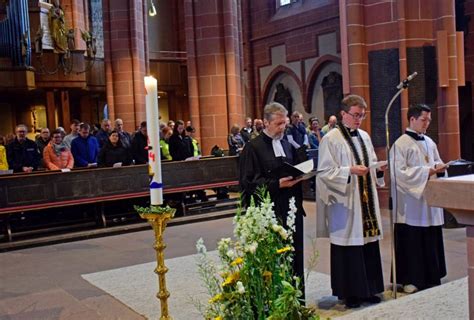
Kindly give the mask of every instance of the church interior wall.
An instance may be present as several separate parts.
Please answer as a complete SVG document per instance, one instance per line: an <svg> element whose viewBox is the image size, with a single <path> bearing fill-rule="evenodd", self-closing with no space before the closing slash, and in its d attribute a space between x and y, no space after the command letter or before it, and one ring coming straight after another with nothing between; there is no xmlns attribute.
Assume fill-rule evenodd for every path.
<svg viewBox="0 0 474 320"><path fill-rule="evenodd" d="M241 10L239 1L212 1L204 2L193 1L185 3L185 16L188 86L190 119L196 127L196 134L206 155L214 145L226 146L230 127L235 123L243 124L245 118L243 102L243 71L241 65L241 59L242 55L240 26Z"/></svg>
<svg viewBox="0 0 474 320"><path fill-rule="evenodd" d="M311 112L308 117L312 116L316 116L320 121L321 127L329 118L325 115L324 94L323 89L321 85L323 80L330 72L335 72L342 75L341 65L337 63L331 62L333 63L327 63L319 70L318 74L314 74L315 80L313 81L309 81L308 84L313 83L313 88L308 88L308 92L312 92L310 103L311 108Z"/></svg>
<svg viewBox="0 0 474 320"><path fill-rule="evenodd" d="M463 132L457 108L461 94L455 81L458 71L455 66L456 49L449 42L447 60L450 81L446 88L434 83L439 79L438 64L440 59L427 51L437 49L437 31L446 30L451 35L454 20L453 3L464 3L464 16L472 18L465 31L465 64L466 84L472 88L474 75L474 16L474 0L458 0L429 3L422 0L378 1L363 1L361 6L348 5L350 0L296 1L291 6L278 8L275 0L242 0L228 12L223 2L214 3L156 0L158 18L136 15L135 9L146 15L142 10L143 1L136 2L89 0L61 0L66 18L76 30L83 28L99 29L99 17L90 12L100 5L104 14L102 18L105 40L109 46L105 59L99 58L91 71L84 75L36 76L36 86L42 88L44 103L47 111L46 92L55 89L68 93L56 98L54 122L67 128L65 117L76 117L94 123L98 121L107 98L110 105L110 117L124 117L126 129L132 131L144 117L140 79L148 70L159 78L160 89L163 93L162 119L196 119L196 125L202 127L204 137L213 143L225 142L229 124L246 116L261 117L262 108L276 85L276 72L281 67L288 68L296 78L282 78L294 95L295 110L300 110L306 118L314 114L322 119L320 82L328 71L323 68L315 74L311 71L326 57L330 56L343 62L334 61L333 70L342 73L343 78L350 83L350 92L363 95L367 100L371 114L364 124L369 132L380 135L380 112L385 107L388 94L378 100L377 78L380 72L371 72L370 54L390 50L399 51L398 68L391 82L414 71L419 73L409 92L402 94L400 101L400 131L406 125L405 114L410 103L424 101L435 108L430 134L440 142L443 157L452 158L459 153L457 140ZM340 2L347 11L347 25L343 26L349 35L349 73L344 74L344 61L341 56ZM10 111L1 111L4 119L23 120L23 109L15 104ZM35 31L39 16L32 18L31 31ZM76 44L83 49L84 44L76 31ZM474 111L474 102L471 89L470 109ZM225 28L224 21L232 26L232 32ZM173 52L171 56L163 57L164 51ZM193 19L195 28L190 28L189 19ZM145 56L146 47L150 52L150 57ZM133 53L119 57L125 51ZM148 22L147 34L143 29ZM196 46L194 52L188 46ZM196 11L189 11L188 5ZM66 97L66 105L61 97ZM474 134L471 129L472 143Z"/></svg>
<svg viewBox="0 0 474 320"><path fill-rule="evenodd" d="M302 106L306 103L305 92L305 80L312 65L321 54L330 51L335 54L334 50L339 51L340 47L334 39L338 38L337 34L339 26L338 13L338 1L313 2L311 5L309 1L292 4L292 8L283 8L277 9L276 1L244 1L245 5L249 6L249 15L244 16L245 20L243 31L243 37L248 41L244 43L244 50L251 63L245 66L253 69L247 70L249 77L249 92L251 96L247 99L254 102L254 113L261 118L262 109L266 101L266 95L267 89L265 85L269 80L270 76L278 66L284 66L292 70L302 84ZM302 108L303 114L307 115L306 110ZM301 11L301 3L306 9Z"/></svg>
<svg viewBox="0 0 474 320"><path fill-rule="evenodd" d="M380 2L362 6L345 6L347 20L343 30L348 36L348 57L349 73L342 76L349 80L350 92L363 95L367 98L379 93L371 85L369 56L371 52L393 49L399 52L399 63L398 79L407 77L411 72L418 71L419 75L412 83L411 90L402 94L400 99L401 103L400 113L401 123L401 128L407 126L406 113L410 104L421 99L429 100L435 99L434 107L438 115L436 122L431 124L431 130L439 130L433 135L439 139L440 151L442 158L458 158L460 153L460 136L458 106L458 86L463 84L458 83L457 74L463 71L458 69L455 41L447 41L455 37L454 18L455 20L454 2L446 1L431 3L419 0L415 1L400 0L395 2ZM434 67L439 71L429 75L423 71L433 68L433 58L429 55L420 55L420 61L415 62L410 50L417 50L422 51L429 47L439 48L439 44L446 47L446 55L437 54ZM372 120L372 114L363 124L365 129L374 134L379 135L381 130ZM368 98L369 112L378 112L379 104L373 106L374 101ZM425 91L427 95L415 97L411 92L417 90L421 92ZM443 30L448 35L444 43L438 32ZM439 65L444 67L449 66L444 74L440 72ZM431 85L433 78L439 82L433 89ZM415 64L417 68L430 65L424 70L414 70ZM449 81L441 87L442 81ZM347 5L348 0L341 3ZM380 73L379 78L384 75Z"/></svg>
<svg viewBox="0 0 474 320"><path fill-rule="evenodd" d="M282 72L272 80L270 86L269 84L269 89L266 90L268 93L265 99L265 104L276 100L277 89L277 85L282 84L287 91L291 94L292 100L291 110L290 108L288 112L298 111L302 113L305 119L309 116L306 113L303 107L303 98L300 86L298 84L293 77L286 73ZM286 106L288 110L289 106Z"/></svg>
<svg viewBox="0 0 474 320"><path fill-rule="evenodd" d="M370 51L368 55L369 69L370 97L366 97L371 103L370 117L372 133L371 137L374 147L383 149L386 144L385 125L385 112L389 102L396 92L396 87L399 82L400 67L399 64L399 51L396 47L390 49L376 50ZM391 144L401 135L401 103L399 98L394 103L390 112L390 121L389 126L391 134ZM419 59L420 64L423 64L423 60ZM409 93L413 92L410 89Z"/></svg>

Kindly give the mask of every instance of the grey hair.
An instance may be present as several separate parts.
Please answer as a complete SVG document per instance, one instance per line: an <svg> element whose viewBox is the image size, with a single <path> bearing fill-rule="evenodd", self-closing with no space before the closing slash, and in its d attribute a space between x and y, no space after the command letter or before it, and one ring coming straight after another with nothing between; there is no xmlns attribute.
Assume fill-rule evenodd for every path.
<svg viewBox="0 0 474 320"><path fill-rule="evenodd" d="M271 102L265 106L264 109L264 119L270 122L272 119L274 114L280 114L286 117L288 115L288 111L287 110L284 106L277 102Z"/></svg>
<svg viewBox="0 0 474 320"><path fill-rule="evenodd" d="M20 127L23 127L27 132L28 130L28 129L27 125L23 124L19 124L14 128L17 129Z"/></svg>

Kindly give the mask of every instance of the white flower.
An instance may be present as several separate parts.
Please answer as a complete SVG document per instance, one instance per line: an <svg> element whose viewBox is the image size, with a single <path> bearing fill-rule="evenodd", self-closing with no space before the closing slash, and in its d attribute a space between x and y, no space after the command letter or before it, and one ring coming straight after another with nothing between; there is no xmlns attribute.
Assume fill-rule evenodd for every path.
<svg viewBox="0 0 474 320"><path fill-rule="evenodd" d="M245 251L247 252L251 252L249 253L255 254L256 250L257 250L258 244L257 242L254 242L250 243L247 247L246 245Z"/></svg>
<svg viewBox="0 0 474 320"><path fill-rule="evenodd" d="M280 232L278 232L282 239L286 240L288 238L288 234L286 230L283 228L282 228L278 231Z"/></svg>
<svg viewBox="0 0 474 320"><path fill-rule="evenodd" d="M227 256L232 259L235 257L235 252L233 250L229 249L226 253Z"/></svg>
<svg viewBox="0 0 474 320"><path fill-rule="evenodd" d="M231 243L231 239L229 238L222 238L218 243L218 251L222 252L226 252L228 249Z"/></svg>
<svg viewBox="0 0 474 320"><path fill-rule="evenodd" d="M245 289L241 281L237 281L236 286L237 284L237 290L239 294L241 294L245 293Z"/></svg>
<svg viewBox="0 0 474 320"><path fill-rule="evenodd" d="M288 212L287 221L288 231L292 231L289 233L294 233L296 230L295 222L297 209L295 203L295 199L293 196L290 200L289 206L290 210Z"/></svg>
<svg viewBox="0 0 474 320"><path fill-rule="evenodd" d="M273 231L278 233L282 228L280 225L276 224L272 224L272 226L271 226Z"/></svg>
<svg viewBox="0 0 474 320"><path fill-rule="evenodd" d="M204 246L204 241L201 236L196 243L196 248L197 252L201 254L205 254L207 253L207 249L205 245Z"/></svg>

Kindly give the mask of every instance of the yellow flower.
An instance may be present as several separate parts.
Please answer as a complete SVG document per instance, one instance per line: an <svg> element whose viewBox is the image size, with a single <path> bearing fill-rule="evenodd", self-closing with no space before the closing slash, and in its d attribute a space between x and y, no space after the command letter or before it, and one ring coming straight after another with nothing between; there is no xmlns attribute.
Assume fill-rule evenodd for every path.
<svg viewBox="0 0 474 320"><path fill-rule="evenodd" d="M233 284L240 278L240 274L237 272L234 273L228 276L222 284L222 287Z"/></svg>
<svg viewBox="0 0 474 320"><path fill-rule="evenodd" d="M233 266L239 265L243 263L243 259L240 257L237 258L233 261L232 261L230 265Z"/></svg>
<svg viewBox="0 0 474 320"><path fill-rule="evenodd" d="M224 319L220 316L216 317L215 316L214 320L222 320Z"/></svg>
<svg viewBox="0 0 474 320"><path fill-rule="evenodd" d="M209 300L210 305L211 304L216 302L222 300L223 297L222 294L217 294Z"/></svg>
<svg viewBox="0 0 474 320"><path fill-rule="evenodd" d="M270 271L266 271L263 273L263 277L265 281L270 281L272 276L272 273Z"/></svg>
<svg viewBox="0 0 474 320"><path fill-rule="evenodd" d="M278 254L280 254L291 250L291 247L290 246L286 246L286 247L279 249L275 252Z"/></svg>

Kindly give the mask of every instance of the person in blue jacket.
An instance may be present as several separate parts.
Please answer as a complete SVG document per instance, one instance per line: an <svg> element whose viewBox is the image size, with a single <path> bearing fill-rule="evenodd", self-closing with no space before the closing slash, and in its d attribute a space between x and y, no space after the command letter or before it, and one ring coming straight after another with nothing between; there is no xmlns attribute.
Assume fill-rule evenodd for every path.
<svg viewBox="0 0 474 320"><path fill-rule="evenodd" d="M97 166L97 160L99 152L99 144L96 138L90 135L90 125L86 123L83 123L80 125L79 136L71 142L71 151L73 155L75 167L93 167Z"/></svg>

